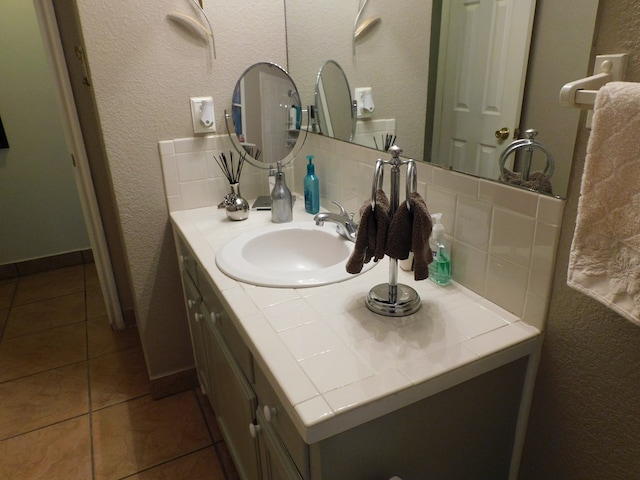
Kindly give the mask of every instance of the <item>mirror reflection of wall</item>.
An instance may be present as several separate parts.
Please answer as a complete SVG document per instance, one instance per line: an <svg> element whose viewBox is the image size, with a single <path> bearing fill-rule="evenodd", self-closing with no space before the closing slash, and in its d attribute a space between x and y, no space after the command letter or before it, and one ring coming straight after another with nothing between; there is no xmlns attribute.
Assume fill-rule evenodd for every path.
<svg viewBox="0 0 640 480"><path fill-rule="evenodd" d="M262 168L269 168L281 160L284 166L293 159L295 152L301 148L305 136L300 134L304 121L302 117L303 113L300 97L295 84L284 69L272 63L260 62L249 67L241 76L237 82L232 95L231 117L233 124L231 137L238 150L248 154L247 160L255 166Z"/></svg>
<svg viewBox="0 0 640 480"><path fill-rule="evenodd" d="M410 157L423 159L425 120L425 108L415 108L415 105L426 105L431 7L431 0L410 0L392 3L378 0L369 0L360 21L380 15L381 21L357 40L355 57L352 50L353 25L358 9L358 0L333 0L323 2L286 2L288 69L298 86L303 99L313 99L317 71L329 60L335 60L344 70L353 94L356 88L371 87L375 105L375 114L370 118L358 120L355 138L368 140L367 146L373 146L374 134L379 139L386 134L398 134L397 142Z"/></svg>
<svg viewBox="0 0 640 480"><path fill-rule="evenodd" d="M355 131L355 121L350 88L346 75L337 62L330 60L323 65L318 74L315 91L315 109L318 129L321 134L340 140L352 141Z"/></svg>
<svg viewBox="0 0 640 480"><path fill-rule="evenodd" d="M395 122L396 143L403 148L406 156L428 161L431 148L432 114L427 112L427 97L435 98L435 82L429 85L430 48L440 34L431 28L432 13L438 18L443 7L459 0L409 0L390 6L385 2L370 0L361 18L380 16L382 21L356 42L356 55L352 54L353 23L358 9L358 1L326 1L320 6L316 3L285 1L288 48L289 71L296 80L304 99L313 92L314 73L330 58L338 61L345 71L352 89L360 87L372 87L376 108L373 118L359 121L355 139L360 144L362 127L375 127L376 123ZM567 0L561 3L550 0L537 0L530 55L519 127L523 129L534 128L540 132L538 138L558 159L552 181L554 194L565 196L579 113L558 105L558 92L565 83L589 75L588 66L598 0Z"/></svg>

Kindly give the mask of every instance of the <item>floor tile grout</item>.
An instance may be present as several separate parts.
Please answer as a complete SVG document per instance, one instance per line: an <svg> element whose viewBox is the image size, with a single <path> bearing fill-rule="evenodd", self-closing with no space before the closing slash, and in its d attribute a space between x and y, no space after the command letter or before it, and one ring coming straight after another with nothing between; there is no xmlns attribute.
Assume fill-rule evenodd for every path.
<svg viewBox="0 0 640 480"><path fill-rule="evenodd" d="M5 386L8 384L39 375L44 375L43 380L47 378L45 374L57 370L70 367L76 365L83 365L86 369L86 387L83 386L82 389L86 388L86 398L87 404L86 411L81 413L75 412L70 416L66 418L61 418L41 426L4 438L0 439L0 455L4 454L1 446L13 444L21 437L26 439L30 442L37 438L42 438L42 434L35 437L24 437L27 435L42 431L44 436L46 430L54 426L59 426L67 422L80 419L85 418L88 423L89 435L88 439L89 445L83 443L89 450L87 461L89 465L84 464L90 469L90 480L96 480L101 475L98 471L96 444L96 435L98 434L95 429L95 423L94 415L99 414L107 409L120 406L143 398L148 397L155 402L151 396L150 390L145 393L134 394L135 390L125 390L124 396L121 400L117 397L120 395L119 390L109 391L110 387L102 391L105 393L98 393L101 399L117 398L117 400L113 403L94 408L93 403L98 385L96 382L102 381L106 378L109 382L109 375L115 375L109 371L105 374L108 376L99 381L96 372L92 373L92 364L105 359L103 365L109 365L109 361L104 358L110 355L116 356L120 354L132 353L135 350L140 350L142 347L139 342L135 343L134 337L129 334L116 342L109 340L109 336L104 337L105 334L101 326L92 325L93 331L89 330L89 322L102 320L108 323L108 318L106 311L98 316L94 314L104 308L98 306L97 310L95 302L91 307L93 313L92 318L89 318L90 313L89 296L95 290L99 291L99 286L97 289L93 286L89 286L89 275L92 275L87 264L82 267L82 289L74 289L59 295L47 296L46 292L42 292L43 297L28 301L24 303L15 304L16 300L21 296L28 299L30 294L23 289L31 286L27 283L25 288L25 282L21 282L21 278L27 278L45 275L46 276L50 275L53 277L53 271L36 273L16 279L8 306L6 309L6 319L0 326L0 347L7 341L17 338L26 337L30 335L43 334L43 332L51 331L57 328L66 327L73 325L84 323L84 359L73 361L27 374L18 377L0 381L0 386ZM7 339L5 337L11 316L12 310L21 307L54 300L59 298L72 296L82 292L83 293L84 311L83 319L72 321L68 323L63 322L59 325L51 326L30 332L19 334ZM194 409L191 422L195 422L203 428L202 433L202 439L207 445L199 447L189 446L185 445L178 448L174 457L168 458L164 458L156 464L144 466L144 463L140 464L138 472L128 473L123 477L117 477L123 479L130 478L142 473L151 471L156 468L161 468L164 466L169 469L177 467L170 465L175 461L186 458L208 449L212 448L211 453L205 455L206 458L211 458L206 456L207 455L215 455L220 468L218 474L210 473L206 473L214 476L210 479L222 480L229 478L235 478L229 470L230 467L224 459L224 455L222 451L224 448L224 440L217 440L212 429L214 426L210 424L205 410L208 406L202 404L208 400L204 397L200 398L194 388L190 389L192 398L195 398L197 410ZM38 415L45 413L43 418L52 415L60 415L55 411L47 412L46 407L42 407L42 395L40 401L33 405L40 405L36 408L44 408ZM137 374L128 374L121 380L115 379L116 383L112 384L121 388L119 382L124 381L129 381L137 377L132 375L139 375L143 372L139 369ZM37 388L39 380L34 380L33 385L36 385L35 396L41 395L41 392ZM46 281L39 282L37 279L33 285L46 285ZM85 394L79 390L74 390L74 395L82 394L83 399ZM92 344L99 354L92 356ZM36 314L28 313L25 318L30 318L29 315L39 315L38 310L35 310ZM83 457L76 459L71 452L71 458L81 462ZM33 416L35 426L39 420L37 416ZM63 477L54 476L50 480L59 480ZM64 313L61 314L59 309L56 314L61 316L64 321ZM78 275L77 270L73 270L74 279ZM27 416L29 412L29 405L25 405ZM101 439L102 446L98 448L104 449L104 441ZM202 463L202 454L197 461ZM62 415L66 415L65 410L61 410ZM22 468L17 469L22 475ZM43 366L48 364L45 362L41 362ZM16 405L7 408L14 409ZM212 421L215 422L215 413ZM143 443L140 447L146 448ZM46 307L43 314L46 315ZM26 471L23 475L29 475ZM129 357L125 357L129 362ZM117 369L113 371L117 374ZM76 333L80 334L79 329ZM56 459L55 464L59 463ZM223 477L219 478L220 473ZM69 269L72 267L63 267ZM142 386L139 382L136 384ZM185 398L190 397L187 394ZM79 425L87 425L85 424L76 424ZM131 394L133 396L125 396ZM9 427L9 431L13 427ZM36 327L39 325L36 322ZM78 376L78 379L83 378ZM144 370L146 373L146 366ZM68 385L73 385L73 381L72 383ZM43 323L46 325L46 321ZM71 343L69 345L75 345ZM106 400L100 400L104 402ZM197 417L195 416L197 411ZM20 368L16 373L18 373Z"/></svg>
<svg viewBox="0 0 640 480"><path fill-rule="evenodd" d="M17 381L38 375L44 374L49 372L79 364L86 363L88 359L77 361L62 365L31 373L14 378L9 379L0 381L0 386L9 383Z"/></svg>
<svg viewBox="0 0 640 480"><path fill-rule="evenodd" d="M87 416L91 413L89 409L87 411L67 418L49 423L36 428L3 438L0 438L0 443L4 442L26 435L57 425L76 419Z"/></svg>

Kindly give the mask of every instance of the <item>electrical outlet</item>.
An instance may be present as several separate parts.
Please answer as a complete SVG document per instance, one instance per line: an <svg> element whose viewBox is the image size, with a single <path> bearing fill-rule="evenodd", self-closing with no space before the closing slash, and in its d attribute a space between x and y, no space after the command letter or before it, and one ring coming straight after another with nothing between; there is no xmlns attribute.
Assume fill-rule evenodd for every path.
<svg viewBox="0 0 640 480"><path fill-rule="evenodd" d="M357 103L357 118L371 118L375 107L373 103L372 92L372 87L362 87L360 88L355 88L355 94L354 96Z"/></svg>
<svg viewBox="0 0 640 480"><path fill-rule="evenodd" d="M215 117L213 101L213 97L191 97L190 100L193 129L194 134L203 133L216 133L216 128Z"/></svg>

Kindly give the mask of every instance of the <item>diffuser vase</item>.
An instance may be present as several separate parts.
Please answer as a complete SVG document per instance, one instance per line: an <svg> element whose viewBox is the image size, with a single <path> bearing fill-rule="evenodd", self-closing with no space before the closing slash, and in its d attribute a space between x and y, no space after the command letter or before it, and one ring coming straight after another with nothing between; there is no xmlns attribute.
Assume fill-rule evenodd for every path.
<svg viewBox="0 0 640 480"><path fill-rule="evenodd" d="M249 214L249 204L245 199L241 197L239 183L230 183L231 192L225 198L225 206L227 217L231 220L238 221L247 219Z"/></svg>

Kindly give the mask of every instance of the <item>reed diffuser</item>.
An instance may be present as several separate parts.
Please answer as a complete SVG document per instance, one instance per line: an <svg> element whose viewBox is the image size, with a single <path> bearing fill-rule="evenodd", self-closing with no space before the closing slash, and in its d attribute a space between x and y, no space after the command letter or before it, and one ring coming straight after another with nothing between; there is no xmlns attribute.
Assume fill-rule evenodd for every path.
<svg viewBox="0 0 640 480"><path fill-rule="evenodd" d="M373 136L374 145L377 150L381 150L387 152L389 151L390 147L395 144L396 136L391 134L387 134L385 135L381 135L381 139L380 148L377 140L375 136Z"/></svg>
<svg viewBox="0 0 640 480"><path fill-rule="evenodd" d="M228 218L235 221L242 220L248 218L249 212L249 205L247 201L241 197L239 183L240 177L246 156L241 155L236 164L234 161L233 152L229 152L229 160L223 152L218 157L212 156L229 182L231 191L225 196L223 200L218 206L220 209L224 207Z"/></svg>

